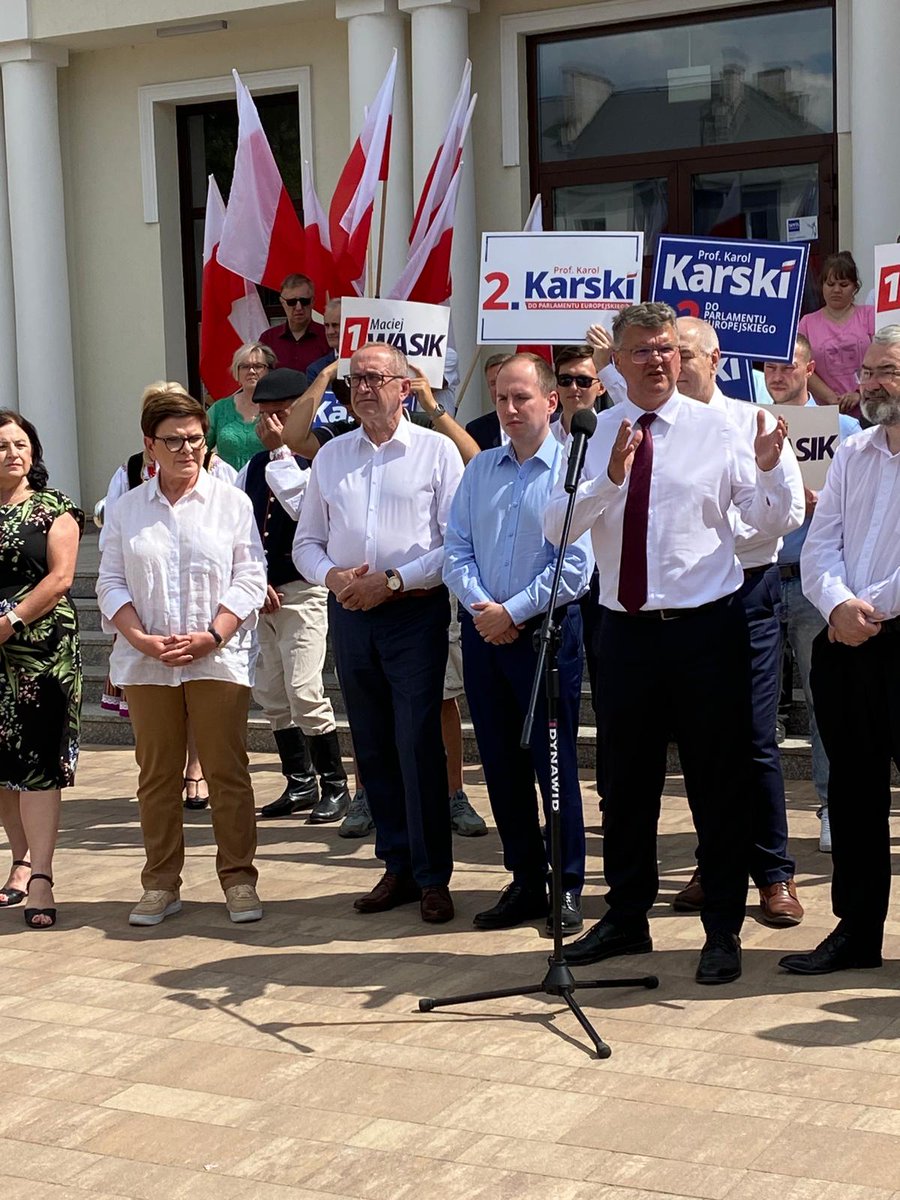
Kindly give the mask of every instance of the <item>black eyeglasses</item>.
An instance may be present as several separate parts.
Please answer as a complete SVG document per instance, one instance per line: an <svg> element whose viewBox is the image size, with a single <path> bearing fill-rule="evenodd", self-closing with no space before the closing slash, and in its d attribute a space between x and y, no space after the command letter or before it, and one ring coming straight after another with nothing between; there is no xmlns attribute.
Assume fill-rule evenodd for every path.
<svg viewBox="0 0 900 1200"><path fill-rule="evenodd" d="M160 437L154 436L152 440L163 442L167 450L172 453L179 453L186 445L193 451L197 450L204 444L206 439L204 434L200 433L184 437L175 436L165 437Z"/></svg>
<svg viewBox="0 0 900 1200"><path fill-rule="evenodd" d="M664 362L670 361L678 351L678 346L665 344L660 346L647 346L639 347L628 352L633 363L637 365L642 365L648 363L652 357L657 356Z"/></svg>
<svg viewBox="0 0 900 1200"><path fill-rule="evenodd" d="M558 385L562 387L569 387L574 384L583 389L587 389L598 382L598 378L585 375L574 375L566 373L559 373L556 378Z"/></svg>
<svg viewBox="0 0 900 1200"><path fill-rule="evenodd" d="M298 304L305 308L312 305L313 301L313 297L280 297L280 298L284 304L293 309Z"/></svg>
<svg viewBox="0 0 900 1200"><path fill-rule="evenodd" d="M404 378L400 375L388 375L372 372L346 375L343 381L351 390L358 390L364 383L368 390L377 391L384 387L387 382Z"/></svg>

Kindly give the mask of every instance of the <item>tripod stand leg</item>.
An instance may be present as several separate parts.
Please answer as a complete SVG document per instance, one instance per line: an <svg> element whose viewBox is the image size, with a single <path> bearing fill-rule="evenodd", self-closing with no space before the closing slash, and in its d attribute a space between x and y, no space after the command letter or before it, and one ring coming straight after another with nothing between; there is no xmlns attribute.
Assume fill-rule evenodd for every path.
<svg viewBox="0 0 900 1200"><path fill-rule="evenodd" d="M538 994L544 991L543 983L534 985L524 985L519 987L495 990L441 998L423 998L418 1001L419 1012L430 1012L436 1008L518 996L526 996Z"/></svg>
<svg viewBox="0 0 900 1200"><path fill-rule="evenodd" d="M596 989L630 987L641 987L652 990L659 986L658 976L648 976L617 980L575 980L575 989Z"/></svg>
<svg viewBox="0 0 900 1200"><path fill-rule="evenodd" d="M589 1021L574 998L569 992L564 992L563 998L593 1044L599 1059L608 1059L612 1053L611 1048L602 1040Z"/></svg>

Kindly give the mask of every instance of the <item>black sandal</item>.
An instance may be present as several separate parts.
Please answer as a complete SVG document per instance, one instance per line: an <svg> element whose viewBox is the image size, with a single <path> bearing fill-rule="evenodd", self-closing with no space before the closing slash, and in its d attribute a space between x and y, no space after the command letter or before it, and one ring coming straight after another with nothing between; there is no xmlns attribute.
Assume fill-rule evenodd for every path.
<svg viewBox="0 0 900 1200"><path fill-rule="evenodd" d="M8 908L20 903L25 899L27 892L16 888L8 887L4 887L0 892L0 908ZM21 866L26 867L31 867L30 861L22 860L13 860L13 867Z"/></svg>
<svg viewBox="0 0 900 1200"><path fill-rule="evenodd" d="M57 907L47 908L25 908L24 913L25 924L30 928L37 930L49 929L55 926L57 918ZM41 873L33 873L27 889L30 893L30 885L36 879L46 880L52 889L54 885L51 876ZM45 917L50 918L49 923L38 923L36 918Z"/></svg>
<svg viewBox="0 0 900 1200"><path fill-rule="evenodd" d="M184 802L184 807L189 810L198 811L205 809L208 804L208 797L201 797L196 794L192 797L187 795ZM189 777L184 777L185 792L189 784L196 784L199 788L199 784L205 781L203 776L197 778Z"/></svg>

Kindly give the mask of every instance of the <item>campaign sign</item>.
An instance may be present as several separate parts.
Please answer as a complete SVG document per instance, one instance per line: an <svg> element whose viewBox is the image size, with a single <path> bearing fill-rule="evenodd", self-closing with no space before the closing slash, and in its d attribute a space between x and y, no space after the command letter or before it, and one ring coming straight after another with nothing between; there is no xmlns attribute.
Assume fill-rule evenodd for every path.
<svg viewBox="0 0 900 1200"><path fill-rule="evenodd" d="M900 323L900 244L892 243L875 247L875 327L876 331L889 324Z"/></svg>
<svg viewBox="0 0 900 1200"><path fill-rule="evenodd" d="M680 316L700 317L716 327L722 352L744 358L792 362L809 250L807 243L786 244L769 242L668 236L660 236L653 270L652 299L670 304Z"/></svg>
<svg viewBox="0 0 900 1200"><path fill-rule="evenodd" d="M583 343L588 326L597 323L609 328L618 310L640 301L643 233L621 233L507 232L482 235L477 343L482 344L549 344Z"/></svg>
<svg viewBox="0 0 900 1200"><path fill-rule="evenodd" d="M433 388L442 387L450 314L450 308L446 306L394 300L344 297L342 301L339 376L349 373L351 356L361 345L371 341L387 342L403 352L411 365L420 369Z"/></svg>
<svg viewBox="0 0 900 1200"><path fill-rule="evenodd" d="M750 360L722 354L718 365L716 379L719 387L723 394L731 398L752 402L754 398L754 392L752 370L752 364Z"/></svg>
<svg viewBox="0 0 900 1200"><path fill-rule="evenodd" d="M773 405L765 409L775 415L784 417L788 426L788 435L799 464L804 486L817 491L823 487L828 470L840 440L839 431L839 410L837 405L819 406Z"/></svg>

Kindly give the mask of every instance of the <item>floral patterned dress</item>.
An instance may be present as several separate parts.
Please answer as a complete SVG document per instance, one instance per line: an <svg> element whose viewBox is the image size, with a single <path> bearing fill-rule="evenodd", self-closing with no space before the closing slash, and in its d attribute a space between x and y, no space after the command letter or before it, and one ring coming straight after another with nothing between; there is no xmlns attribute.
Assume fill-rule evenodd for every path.
<svg viewBox="0 0 900 1200"><path fill-rule="evenodd" d="M68 594L49 612L12 636L0 646L0 787L23 791L63 788L73 785L79 746L82 670L76 610ZM48 488L15 505L0 506L0 615L10 610L47 575L47 534L56 517L70 512L83 531L84 515L64 494Z"/></svg>

